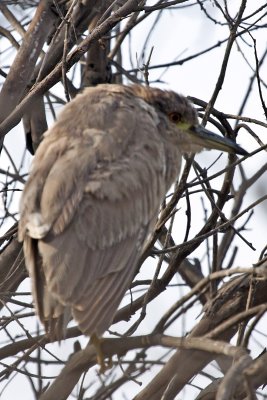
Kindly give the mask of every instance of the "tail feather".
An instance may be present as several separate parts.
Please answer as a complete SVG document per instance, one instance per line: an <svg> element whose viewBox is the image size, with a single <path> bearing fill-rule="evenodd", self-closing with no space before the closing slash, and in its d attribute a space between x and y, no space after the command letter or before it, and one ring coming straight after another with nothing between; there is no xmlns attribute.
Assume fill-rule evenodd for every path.
<svg viewBox="0 0 267 400"><path fill-rule="evenodd" d="M70 308L64 305L48 290L45 277L43 271L42 260L38 250L38 240L27 236L24 239L24 251L27 269L28 269L31 280L33 300L36 311L41 322L44 326L47 334L51 341L59 340L65 337L67 325L71 317L71 312Z"/></svg>

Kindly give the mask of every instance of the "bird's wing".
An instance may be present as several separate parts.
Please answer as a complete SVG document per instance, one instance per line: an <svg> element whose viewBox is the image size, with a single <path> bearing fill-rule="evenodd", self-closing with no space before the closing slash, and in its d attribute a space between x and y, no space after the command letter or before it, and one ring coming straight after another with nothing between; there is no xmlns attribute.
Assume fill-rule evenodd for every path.
<svg viewBox="0 0 267 400"><path fill-rule="evenodd" d="M95 97L86 93L72 103L40 145L36 157L31 176L26 186L21 207L20 238L27 237L25 255L30 274L36 280L40 274L35 256L37 239L38 251L42 258L42 274L45 279L45 290L41 290L37 280L33 284L35 301L44 320L56 317L61 304L70 307L82 330L88 334L96 333L101 334L107 329L122 298L132 279L137 261L144 242L156 217L159 204L166 190L164 175L164 147L158 134L158 120L154 110L143 102L124 93L98 93Z"/></svg>

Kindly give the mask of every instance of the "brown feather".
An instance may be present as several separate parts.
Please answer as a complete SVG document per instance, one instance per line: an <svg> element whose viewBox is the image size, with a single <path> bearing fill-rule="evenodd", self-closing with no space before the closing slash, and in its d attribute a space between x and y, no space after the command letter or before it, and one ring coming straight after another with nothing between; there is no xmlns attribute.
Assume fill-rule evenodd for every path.
<svg viewBox="0 0 267 400"><path fill-rule="evenodd" d="M19 226L19 238L24 241L25 258L33 284L33 294L37 312L51 335L59 335L69 319L70 310L83 332L89 335L103 333L109 326L124 294L131 282L142 247L154 224L160 203L180 169L181 155L180 143L185 140L174 124L169 122L168 111L178 107L188 112L193 124L196 120L196 114L186 99L173 93L135 86L131 88L117 85L101 85L95 88L89 88L67 105L52 128L47 132L43 141L37 150L30 177L26 185L21 202L21 218Z"/></svg>

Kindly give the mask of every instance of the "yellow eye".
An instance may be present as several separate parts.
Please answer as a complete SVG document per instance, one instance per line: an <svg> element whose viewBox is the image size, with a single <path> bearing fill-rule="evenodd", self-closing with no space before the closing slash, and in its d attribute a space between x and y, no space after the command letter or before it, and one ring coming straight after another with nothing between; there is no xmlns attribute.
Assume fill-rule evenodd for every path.
<svg viewBox="0 0 267 400"><path fill-rule="evenodd" d="M177 124L177 123L181 122L182 118L181 114L177 112L173 112L169 114L169 117L170 121Z"/></svg>

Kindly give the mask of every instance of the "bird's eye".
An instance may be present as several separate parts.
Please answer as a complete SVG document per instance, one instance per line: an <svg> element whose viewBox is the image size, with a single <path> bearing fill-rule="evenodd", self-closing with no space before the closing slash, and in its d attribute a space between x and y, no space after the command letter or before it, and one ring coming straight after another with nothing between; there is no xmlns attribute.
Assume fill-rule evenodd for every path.
<svg viewBox="0 0 267 400"><path fill-rule="evenodd" d="M177 112L173 112L169 114L169 119L170 117L171 122L176 123L177 123L181 122L182 118L181 114Z"/></svg>

